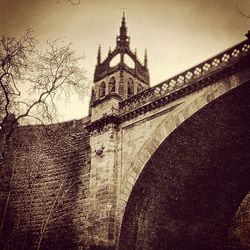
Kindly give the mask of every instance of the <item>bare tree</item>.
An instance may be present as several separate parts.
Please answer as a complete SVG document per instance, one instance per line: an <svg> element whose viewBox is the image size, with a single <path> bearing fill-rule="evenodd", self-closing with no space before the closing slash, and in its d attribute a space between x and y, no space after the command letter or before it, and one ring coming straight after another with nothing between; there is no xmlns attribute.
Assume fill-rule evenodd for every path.
<svg viewBox="0 0 250 250"><path fill-rule="evenodd" d="M58 98L63 98L67 99L73 93L83 96L88 88L86 74L80 66L82 57L77 56L75 52L72 48L72 44L66 44L61 37L47 42L47 49L42 52L37 51L38 43L35 37L32 30L29 28L21 38L9 37L1 36L0 41L0 155L0 165L1 191L0 196L2 204L4 202L0 225L0 234L3 228L11 194L11 187L15 173L15 168L19 165L13 161L13 156L10 149L15 142L12 137L16 127L20 123L28 119L34 119L40 123L45 124L53 122L57 114L57 108L56 104ZM51 218L43 225L40 238L42 239L46 228ZM52 211L55 211L53 206Z"/></svg>
<svg viewBox="0 0 250 250"><path fill-rule="evenodd" d="M37 40L34 38L32 30L28 29L24 35L19 39L12 37L2 37L0 41L0 132L7 143L12 134L14 129L19 122L29 117L37 120L41 123L47 123L53 121L57 114L56 99L63 96L67 98L72 92L82 95L86 92L86 80L85 73L80 67L81 57L76 56L75 51L71 49L72 44L64 44L63 40L59 38L53 41L47 41L48 47L43 53L37 51Z"/></svg>

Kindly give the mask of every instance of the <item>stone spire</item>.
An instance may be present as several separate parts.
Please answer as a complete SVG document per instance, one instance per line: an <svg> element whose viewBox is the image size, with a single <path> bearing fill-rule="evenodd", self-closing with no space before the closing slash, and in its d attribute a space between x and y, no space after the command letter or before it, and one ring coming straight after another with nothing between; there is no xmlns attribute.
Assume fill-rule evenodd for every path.
<svg viewBox="0 0 250 250"><path fill-rule="evenodd" d="M118 37L117 38L117 46L124 47L129 47L130 38L131 37L127 36L127 29L126 25L125 12L123 12L123 15L121 24L120 29L120 33Z"/></svg>
<svg viewBox="0 0 250 250"><path fill-rule="evenodd" d="M122 37L126 37L127 33L127 30L125 16L125 12L123 12L123 14L120 30L120 36Z"/></svg>
<svg viewBox="0 0 250 250"><path fill-rule="evenodd" d="M97 64L100 64L101 62L101 45L99 45L98 49L97 60Z"/></svg>

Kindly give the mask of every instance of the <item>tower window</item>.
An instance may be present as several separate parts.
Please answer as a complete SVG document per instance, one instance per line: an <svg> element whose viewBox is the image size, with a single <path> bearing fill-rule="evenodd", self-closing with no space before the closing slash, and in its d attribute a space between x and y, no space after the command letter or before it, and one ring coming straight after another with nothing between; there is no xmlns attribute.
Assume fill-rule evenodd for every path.
<svg viewBox="0 0 250 250"><path fill-rule="evenodd" d="M115 84L116 82L114 77L112 77L109 82L109 93L111 93L115 92Z"/></svg>
<svg viewBox="0 0 250 250"><path fill-rule="evenodd" d="M132 96L133 94L134 96L134 89L133 80L130 78L128 81L128 97Z"/></svg>
<svg viewBox="0 0 250 250"><path fill-rule="evenodd" d="M100 84L99 93L100 98L104 96L105 96L105 89L106 87L105 82L103 82Z"/></svg>

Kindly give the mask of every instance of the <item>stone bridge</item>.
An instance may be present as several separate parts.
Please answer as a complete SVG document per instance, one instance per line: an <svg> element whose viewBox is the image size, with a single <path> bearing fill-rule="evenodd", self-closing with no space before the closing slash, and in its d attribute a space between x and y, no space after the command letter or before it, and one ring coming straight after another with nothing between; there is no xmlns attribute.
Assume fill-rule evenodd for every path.
<svg viewBox="0 0 250 250"><path fill-rule="evenodd" d="M249 162L249 133L247 128L250 124L249 107L249 82L250 76L249 39L216 56L160 84L122 101L115 94L92 108L92 119L88 127L91 132L90 143L92 150L91 160L90 191L94 206L93 220L97 219L93 226L97 234L92 236L98 242L108 236L112 242L114 232L114 244L120 241L120 249L203 249L227 246L226 237L234 214L250 188ZM105 115L100 111L105 110Z"/></svg>
<svg viewBox="0 0 250 250"><path fill-rule="evenodd" d="M19 127L15 132L9 158L1 162L1 166L8 165L13 167L14 173L9 183L11 187L8 210L2 232L1 249L34 249L40 241L40 249L209 249L248 249L250 229L245 221L249 220L249 200L247 196L250 190L250 111L250 41L248 32L248 39L205 61L153 87L146 88L127 98L123 98L118 94L112 92L97 100L92 100L90 107L90 115L82 120L48 126L49 134L44 132L42 126Z"/></svg>

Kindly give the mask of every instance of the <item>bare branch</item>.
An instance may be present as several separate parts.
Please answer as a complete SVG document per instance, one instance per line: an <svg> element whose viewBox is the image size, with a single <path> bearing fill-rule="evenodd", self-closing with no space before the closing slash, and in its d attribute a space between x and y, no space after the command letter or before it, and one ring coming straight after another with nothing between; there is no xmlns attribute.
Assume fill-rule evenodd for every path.
<svg viewBox="0 0 250 250"><path fill-rule="evenodd" d="M63 184L62 182L59 188L58 188L56 196L52 204L47 217L46 218L43 222L40 229L40 235L37 247L37 250L39 250L41 245L42 239L43 239L46 228L49 223L51 217L55 208L55 206L58 201L59 196L61 192L63 185Z"/></svg>
<svg viewBox="0 0 250 250"><path fill-rule="evenodd" d="M73 5L79 5L81 2L81 0L66 0Z"/></svg>
<svg viewBox="0 0 250 250"><path fill-rule="evenodd" d="M56 103L58 99L64 97L66 99L73 93L83 96L86 92L87 87L85 74L84 70L80 67L82 57L77 56L75 51L72 48L72 44L65 44L62 38L47 41L48 47L44 53L35 51L37 42L33 35L32 30L28 30L20 40L12 37L2 37L0 44L0 109L0 132L3 131L8 141L13 131L12 127L25 118L31 117L36 118L44 123L52 123L57 116L57 107ZM25 95L22 85L29 86L28 90L29 96ZM8 117L12 117L11 121Z"/></svg>
<svg viewBox="0 0 250 250"><path fill-rule="evenodd" d="M21 38L7 37L2 36L0 39L0 133L1 143L0 147L2 159L7 162L9 159L11 165L13 156L9 154L9 149L16 140L11 140L13 133L20 122L34 120L41 124L47 133L46 124L53 122L57 115L57 99L62 98L68 99L71 94L77 94L83 96L88 88L87 80L85 71L80 67L82 58L76 55L76 52L72 48L72 44L65 43L62 38L47 41L48 48L43 52L38 52L36 48L37 42L31 30L27 30ZM60 208L60 204L63 200L63 184L60 184L56 197L45 218L41 227L38 250L43 238L48 224L61 217L53 214ZM4 228L5 216L7 212L9 201L13 192L9 187L7 187L5 207L3 210L4 214L0 223L0 231ZM28 197L32 197L30 184L31 186L38 180L30 174L30 176L27 180L27 189ZM66 144L73 147L72 139L70 136L64 139ZM6 177L10 186L12 182L13 173L11 177ZM68 207L62 217L63 217L71 213ZM10 168L12 166L6 163L4 167ZM31 200L27 200L27 205L31 206ZM66 188L69 189L72 187L70 183ZM15 166L18 166L19 162L15 162ZM43 198L49 195L46 193ZM31 213L32 208L30 208L30 217ZM23 246L24 246L25 239L24 237Z"/></svg>
<svg viewBox="0 0 250 250"><path fill-rule="evenodd" d="M5 202L5 205L3 214L1 220L0 230L0 234L1 234L4 224L6 216L8 205L9 207L9 203L12 189L11 191L11 185L10 186L10 189L8 191L7 198ZM14 174L15 170L14 165L10 166L12 167L10 179L10 185L11 183L12 183L14 178Z"/></svg>
<svg viewBox="0 0 250 250"><path fill-rule="evenodd" d="M243 17L246 18L250 18L250 15L245 14L238 6L237 2L236 4L236 8L238 13L239 14Z"/></svg>

